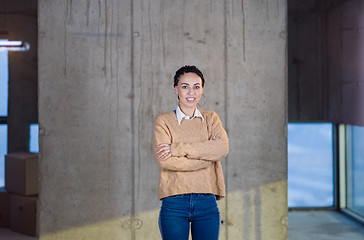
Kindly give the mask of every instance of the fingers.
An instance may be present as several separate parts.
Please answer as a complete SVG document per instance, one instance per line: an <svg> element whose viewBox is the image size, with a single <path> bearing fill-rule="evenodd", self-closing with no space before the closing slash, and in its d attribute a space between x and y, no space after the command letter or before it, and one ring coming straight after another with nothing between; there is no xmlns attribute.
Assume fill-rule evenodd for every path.
<svg viewBox="0 0 364 240"><path fill-rule="evenodd" d="M159 153L158 152L158 157L161 158L163 158L168 155L172 153L168 150L165 150L163 151Z"/></svg>
<svg viewBox="0 0 364 240"><path fill-rule="evenodd" d="M160 148L156 153L157 154L159 158L161 158L162 161L167 159L172 156L171 148L170 144L161 144L157 146Z"/></svg>
<svg viewBox="0 0 364 240"><path fill-rule="evenodd" d="M167 155L160 159L163 161L167 160L168 158L172 156L172 154L170 153Z"/></svg>
<svg viewBox="0 0 364 240"><path fill-rule="evenodd" d="M216 134L212 134L209 139L209 140L213 140L220 139L221 138L221 134L215 135Z"/></svg>
<svg viewBox="0 0 364 240"><path fill-rule="evenodd" d="M171 149L169 145L166 145L168 146L162 147L155 153L158 154L164 151L169 151Z"/></svg>

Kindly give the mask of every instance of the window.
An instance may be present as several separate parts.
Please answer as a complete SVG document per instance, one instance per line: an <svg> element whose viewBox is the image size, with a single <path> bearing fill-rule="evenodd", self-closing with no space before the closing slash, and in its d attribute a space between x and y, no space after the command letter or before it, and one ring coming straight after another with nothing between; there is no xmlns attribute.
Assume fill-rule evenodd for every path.
<svg viewBox="0 0 364 240"><path fill-rule="evenodd" d="M39 130L38 124L31 124L30 127L30 133L29 150L31 152L39 152L38 136Z"/></svg>
<svg viewBox="0 0 364 240"><path fill-rule="evenodd" d="M0 115L1 117L5 117L7 116L8 108L8 55L6 51L0 51Z"/></svg>
<svg viewBox="0 0 364 240"><path fill-rule="evenodd" d="M8 69L8 51L24 51L29 50L29 44L18 41L8 41L5 39L0 39L0 187L3 187L5 183L5 173L4 158L7 153L7 147L8 143L7 139L8 131L8 121L7 123L8 115L8 77L9 72ZM38 124L31 124L30 129L30 151L38 152Z"/></svg>
<svg viewBox="0 0 364 240"><path fill-rule="evenodd" d="M4 160L4 156L6 155L7 151L7 124L0 124L0 187L3 187L5 184L5 174L4 167L5 169Z"/></svg>
<svg viewBox="0 0 364 240"><path fill-rule="evenodd" d="M346 146L347 152L346 157L347 161L346 170L347 168L346 179L347 183L346 187L347 199L346 198L347 209L348 209L363 217L364 217L364 150L363 146L364 140L364 127L347 125L346 130Z"/></svg>
<svg viewBox="0 0 364 240"><path fill-rule="evenodd" d="M0 51L0 187L3 187L5 182L4 180L5 176L4 169L5 168L4 163L4 157L7 152L7 123L8 101L8 55L6 51Z"/></svg>
<svg viewBox="0 0 364 240"><path fill-rule="evenodd" d="M288 126L288 207L334 207L333 161L333 125L330 123L289 123Z"/></svg>

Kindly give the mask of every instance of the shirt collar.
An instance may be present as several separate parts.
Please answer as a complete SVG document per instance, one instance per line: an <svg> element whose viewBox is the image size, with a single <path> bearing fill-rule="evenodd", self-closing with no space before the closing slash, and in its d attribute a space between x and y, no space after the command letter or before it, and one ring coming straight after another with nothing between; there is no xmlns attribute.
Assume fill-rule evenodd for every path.
<svg viewBox="0 0 364 240"><path fill-rule="evenodd" d="M176 111L175 111L179 125L181 124L182 119L193 119L197 117L199 117L203 120L201 121L204 122L204 119L200 111L196 108L194 114L192 118L191 118L183 113L178 105L177 106Z"/></svg>

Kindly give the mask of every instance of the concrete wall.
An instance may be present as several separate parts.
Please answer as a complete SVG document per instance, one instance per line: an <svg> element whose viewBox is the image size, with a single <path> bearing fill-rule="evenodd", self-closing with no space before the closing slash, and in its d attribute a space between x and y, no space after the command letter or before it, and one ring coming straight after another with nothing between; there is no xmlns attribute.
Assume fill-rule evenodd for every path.
<svg viewBox="0 0 364 240"><path fill-rule="evenodd" d="M268 1L245 0L207 1L50 1L40 0L39 5L39 111L40 133L40 239L160 239L157 221L160 203L157 198L158 168L152 157L152 120L160 113L173 110L178 102L173 92L172 78L176 69L185 64L195 64L205 73L206 85L204 92L207 101L199 108L216 110L229 134L230 152L223 165L227 188L227 198L219 202L222 218L221 239L287 239L286 144L287 105L286 26L286 0Z"/></svg>
<svg viewBox="0 0 364 240"><path fill-rule="evenodd" d="M328 122L352 124L364 126L364 74L362 68L364 61L363 45L364 7L363 1L357 0L338 0L334 1L314 0L304 1L290 0L288 5L289 29L289 75L289 122Z"/></svg>
<svg viewBox="0 0 364 240"><path fill-rule="evenodd" d="M22 151L29 151L29 124L38 122L38 97L37 93L38 83L38 69L37 48L38 44L37 23L37 0L28 1L18 0L10 1L1 1L0 22L0 38L11 40L19 40L30 43L30 50L25 52L8 52L9 76L9 88L8 111L8 153Z"/></svg>
<svg viewBox="0 0 364 240"><path fill-rule="evenodd" d="M325 1L319 0L308 0L304 1L296 0L290 0L288 3L288 59L289 93L288 97L289 114L288 118L290 122L323 122L328 120L328 92L326 76L324 71L326 66L325 52L326 40L326 26Z"/></svg>
<svg viewBox="0 0 364 240"><path fill-rule="evenodd" d="M359 0L351 0L349 1L344 1L340 4L332 5L328 5L328 12L327 16L328 26L327 37L328 45L327 49L328 55L328 76L330 80L330 118L338 122L357 125L364 126L364 73L363 69L364 61L364 2Z"/></svg>

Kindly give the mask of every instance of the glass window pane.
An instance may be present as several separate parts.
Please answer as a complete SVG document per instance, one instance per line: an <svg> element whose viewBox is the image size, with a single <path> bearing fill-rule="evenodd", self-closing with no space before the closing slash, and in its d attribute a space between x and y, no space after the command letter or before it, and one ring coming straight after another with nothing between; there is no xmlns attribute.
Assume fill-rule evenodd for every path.
<svg viewBox="0 0 364 240"><path fill-rule="evenodd" d="M330 207L334 205L333 200L333 153L332 124L328 123L289 123L288 126L288 207Z"/></svg>
<svg viewBox="0 0 364 240"><path fill-rule="evenodd" d="M0 51L0 116L7 116L8 106L8 55L6 51Z"/></svg>
<svg viewBox="0 0 364 240"><path fill-rule="evenodd" d="M38 124L31 124L30 127L30 141L29 146L30 152L39 152L38 136L39 130Z"/></svg>
<svg viewBox="0 0 364 240"><path fill-rule="evenodd" d="M5 169L4 158L7 152L7 125L5 124L0 124L0 187L3 187L5 184Z"/></svg>
<svg viewBox="0 0 364 240"><path fill-rule="evenodd" d="M364 217L364 150L363 146L364 140L364 127L355 126L347 127L347 137L348 135L347 144L347 172L348 170L347 179L347 203L347 207L360 215Z"/></svg>

